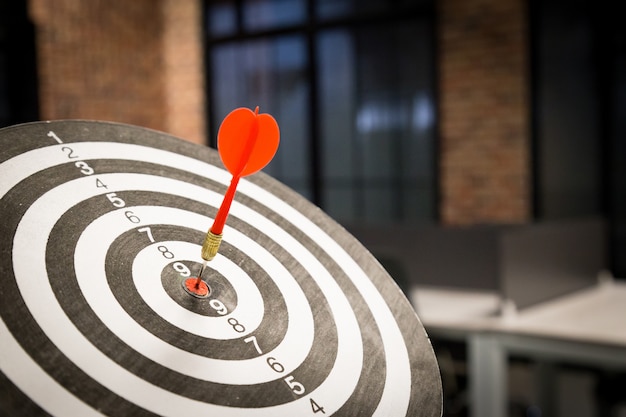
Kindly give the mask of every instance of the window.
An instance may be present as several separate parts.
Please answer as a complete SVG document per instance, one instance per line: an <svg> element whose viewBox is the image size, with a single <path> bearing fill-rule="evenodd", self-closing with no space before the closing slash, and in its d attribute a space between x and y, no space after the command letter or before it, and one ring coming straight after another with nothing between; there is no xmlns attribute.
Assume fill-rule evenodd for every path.
<svg viewBox="0 0 626 417"><path fill-rule="evenodd" d="M28 19L27 8L27 2L0 2L0 127L37 120L38 116L37 87L37 79L35 57L35 49L34 28Z"/></svg>
<svg viewBox="0 0 626 417"><path fill-rule="evenodd" d="M615 3L599 4L590 0L536 0L530 3L533 28L533 87L535 163L535 210L538 220L550 220L571 217L598 216L606 218L608 226L609 266L614 275L620 279L626 276L626 140L626 31Z"/></svg>
<svg viewBox="0 0 626 417"><path fill-rule="evenodd" d="M281 130L281 143L277 155L265 171L319 205L334 218L343 223L406 223L429 222L435 218L435 137L433 4L429 1L269 0L207 1L206 14L208 81L211 137L214 141L220 121L231 109L243 106L270 113L278 120Z"/></svg>
<svg viewBox="0 0 626 417"><path fill-rule="evenodd" d="M536 17L534 53L535 51L534 91L536 162L536 215L542 219L554 219L597 215L601 215L601 174L600 165L602 149L599 113L600 106L597 82L598 70L594 56L594 33L586 0L567 2L559 0L533 2Z"/></svg>

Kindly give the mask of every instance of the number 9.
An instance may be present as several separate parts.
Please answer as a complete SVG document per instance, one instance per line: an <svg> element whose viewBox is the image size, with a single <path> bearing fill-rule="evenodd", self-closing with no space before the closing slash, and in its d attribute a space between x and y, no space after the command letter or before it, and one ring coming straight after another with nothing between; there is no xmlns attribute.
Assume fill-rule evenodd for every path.
<svg viewBox="0 0 626 417"><path fill-rule="evenodd" d="M224 304L224 303L217 299L213 299L209 301L209 305L219 314L222 315L226 315L228 312L227 308Z"/></svg>
<svg viewBox="0 0 626 417"><path fill-rule="evenodd" d="M191 273L188 267L184 264L180 262L175 262L172 266L181 276L188 277L192 274Z"/></svg>

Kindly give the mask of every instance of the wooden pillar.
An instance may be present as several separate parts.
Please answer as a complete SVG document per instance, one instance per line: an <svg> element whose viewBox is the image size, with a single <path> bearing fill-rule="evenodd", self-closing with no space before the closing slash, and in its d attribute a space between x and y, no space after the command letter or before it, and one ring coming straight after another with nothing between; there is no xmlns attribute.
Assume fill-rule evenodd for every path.
<svg viewBox="0 0 626 417"><path fill-rule="evenodd" d="M481 223L516 223L528 221L531 215L531 197L530 142L528 96L528 48L525 1L518 0L438 0L439 21L438 36L439 47L440 113L440 168L441 222L448 225L465 225Z"/></svg>
<svg viewBox="0 0 626 417"><path fill-rule="evenodd" d="M41 114L41 119L94 119L128 123L164 131L200 143L205 143L204 87L202 73L201 21L199 0L92 0L88 1L74 0L30 0L30 11L36 28Z"/></svg>

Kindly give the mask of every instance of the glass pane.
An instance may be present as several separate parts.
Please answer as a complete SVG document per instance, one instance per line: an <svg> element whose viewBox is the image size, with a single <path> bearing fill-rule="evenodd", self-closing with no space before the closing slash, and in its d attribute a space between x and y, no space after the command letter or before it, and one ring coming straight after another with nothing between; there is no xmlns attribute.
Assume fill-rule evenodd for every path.
<svg viewBox="0 0 626 417"><path fill-rule="evenodd" d="M306 77L306 51L304 39L298 36L285 37L234 44L227 44L214 48L212 55L213 80L212 89L212 100L214 118L218 123L233 109L239 107L253 108L258 105L261 113L270 113L278 120L281 133L281 143L274 160L263 170L307 197L311 198L310 171L308 114L310 110L308 104L308 85ZM215 138L219 125L210 128Z"/></svg>
<svg viewBox="0 0 626 417"><path fill-rule="evenodd" d="M358 211L359 204L353 177L357 161L354 150L356 137L353 126L353 120L356 109L354 97L356 93L354 78L354 68L355 58L350 37L346 31L331 31L320 36L318 46L320 53L318 64L320 100L320 115L321 155L323 164L322 193L323 208L337 220L352 219Z"/></svg>
<svg viewBox="0 0 626 417"><path fill-rule="evenodd" d="M246 30L273 29L280 27L304 23L306 20L306 4L305 0L248 0L244 2L244 26Z"/></svg>
<svg viewBox="0 0 626 417"><path fill-rule="evenodd" d="M237 30L235 6L233 2L217 2L208 2L207 10L208 30L210 35L217 37L235 34Z"/></svg>
<svg viewBox="0 0 626 417"><path fill-rule="evenodd" d="M429 27L422 22L415 21L406 23L351 30L326 31L319 35L319 64L320 108L323 175L323 208L340 221L385 222L431 221L434 215L433 188L434 157L433 153L434 131L434 111Z"/></svg>
<svg viewBox="0 0 626 417"><path fill-rule="evenodd" d="M565 8L548 2L541 7L541 37L538 44L539 62L536 75L537 83L538 120L537 125L539 161L540 201L540 215L547 219L601 214L601 183L599 162L601 153L601 146L598 108L596 63L594 58L593 41L594 32L588 17L586 8L575 2Z"/></svg>
<svg viewBox="0 0 626 417"><path fill-rule="evenodd" d="M358 1L350 0L317 0L315 3L317 16L321 19L326 19L330 18L343 17L349 15L369 13L386 9L390 6L388 0L362 0Z"/></svg>
<svg viewBox="0 0 626 417"><path fill-rule="evenodd" d="M325 19L337 17L342 17L346 15L351 14L353 10L353 5L351 0L319 0L315 3L316 9L316 14L318 18Z"/></svg>
<svg viewBox="0 0 626 417"><path fill-rule="evenodd" d="M316 17L323 20L351 16L351 15L368 14L384 11L389 11L400 8L404 9L416 6L432 3L433 0L403 0L392 2L385 0L314 0Z"/></svg>

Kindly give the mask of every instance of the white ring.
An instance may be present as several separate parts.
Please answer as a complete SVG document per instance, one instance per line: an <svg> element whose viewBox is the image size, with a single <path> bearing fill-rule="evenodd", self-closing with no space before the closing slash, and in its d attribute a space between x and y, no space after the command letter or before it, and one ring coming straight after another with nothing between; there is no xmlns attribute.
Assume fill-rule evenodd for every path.
<svg viewBox="0 0 626 417"><path fill-rule="evenodd" d="M174 241L160 241L144 247L134 258L132 270L133 280L139 294L149 307L158 315L174 326L187 332L202 337L223 340L236 339L255 330L263 319L264 311L264 303L260 292L251 279L242 269L229 259L218 254L211 264L214 270L219 272L227 278L235 290L238 300L237 307L225 315L217 316L204 316L193 312L180 305L169 296L161 283L161 272L170 262L188 260L196 262L201 249L199 245L186 242ZM233 331L232 325L228 324L227 319L235 315L238 320L245 324L246 331L242 334ZM166 247L174 254L175 258L171 259L164 258L156 248L160 246ZM308 316L303 318L294 316L294 320L303 324L310 324ZM91 242L88 237L85 242ZM292 312L287 313L291 319L291 314Z"/></svg>
<svg viewBox="0 0 626 417"><path fill-rule="evenodd" d="M149 307L158 315L176 327L198 336L223 340L234 339L240 336L233 335L232 328L224 329L221 318L236 315L240 317L245 314L246 334L257 328L263 316L264 310L264 303L261 293L250 277L237 265L229 259L219 254L211 261L211 271L217 272L226 277L237 295L238 302L234 309L224 314L211 316L203 316L192 312L177 303L165 290L159 279L164 268L173 263L184 261L197 262L198 254L201 249L199 245L180 241L160 241L151 244L140 250L133 260L132 271L133 281L139 294ZM166 247L171 253L175 254L173 259L165 258L157 248ZM179 276L180 280L184 281L187 277ZM204 273L210 280L211 273ZM182 282L177 284L182 287Z"/></svg>
<svg viewBox="0 0 626 417"><path fill-rule="evenodd" d="M356 263L337 243L302 214L271 194L249 182L241 181L238 191L279 212L327 251L353 281L370 308L382 337L385 353L387 371L381 400L377 412L383 414L392 409L399 413L408 406L410 391L410 366L404 340L392 314L381 295L367 276ZM99 142L89 143L71 143L72 148L76 149L84 160L105 158L134 160L127 155L141 155L141 161L156 163L190 171L224 183L228 182L229 174L224 171L199 161L169 152L137 145ZM23 154L10 160L8 165L0 164L0 177L4 179L5 165L8 172L19 172L19 176L27 176L49 165L51 160L56 164L67 162L63 155L51 155L55 152L61 153L56 145ZM315 391L316 401L322 403L335 397L336 386L324 383ZM46 161L32 169L23 169L25 161ZM11 188L13 180L3 182L7 190ZM237 212L234 204L232 213ZM0 195L4 194L2 189L0 185ZM274 415L277 410L273 410L270 414Z"/></svg>

